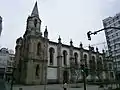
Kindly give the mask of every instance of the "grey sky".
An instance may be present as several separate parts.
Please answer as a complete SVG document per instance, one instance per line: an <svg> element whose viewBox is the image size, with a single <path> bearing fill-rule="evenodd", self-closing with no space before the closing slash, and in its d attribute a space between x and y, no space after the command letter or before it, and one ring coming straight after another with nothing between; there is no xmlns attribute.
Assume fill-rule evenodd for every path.
<svg viewBox="0 0 120 90"><path fill-rule="evenodd" d="M83 42L84 46L91 44L97 43L105 41L105 39L104 32L99 33L97 36L92 36L92 40L91 42L87 40L87 36L86 35L87 31L92 30L94 31L103 27L102 24L102 20L107 17L110 16L114 16L115 14L120 12L119 7L120 9L120 1L118 0L38 0L39 14L42 21L42 25L41 29L43 33L44 29L44 28L47 24L48 27L49 39L57 42L58 36L60 35L62 39L62 42L66 44L69 44L70 39L72 39L74 44L74 46L79 46L80 41ZM24 34L26 26L26 22L27 18L31 13L33 8L36 1L37 0L1 0L0 5L0 16L4 17L3 18L3 28L2 35L0 39L0 46L2 47L6 47L10 49L14 49L15 47L16 39ZM101 48L103 47L101 44Z"/></svg>

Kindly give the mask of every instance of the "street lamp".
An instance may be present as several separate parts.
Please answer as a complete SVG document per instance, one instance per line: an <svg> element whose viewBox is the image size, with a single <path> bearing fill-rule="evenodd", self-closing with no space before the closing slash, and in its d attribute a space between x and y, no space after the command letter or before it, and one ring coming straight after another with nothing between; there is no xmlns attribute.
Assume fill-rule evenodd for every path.
<svg viewBox="0 0 120 90"><path fill-rule="evenodd" d="M12 76L12 78L10 90L13 90L13 88L14 76L15 67L13 67Z"/></svg>
<svg viewBox="0 0 120 90"><path fill-rule="evenodd" d="M90 31L88 32L87 33L88 40L91 40L91 35L94 35L101 31L103 31L109 29L115 29L120 30L120 28L118 27L107 27L93 32ZM115 58L115 63L116 61L116 56ZM117 63L116 65L116 70L117 68ZM115 42L114 43L115 45Z"/></svg>
<svg viewBox="0 0 120 90"><path fill-rule="evenodd" d="M83 64L79 65L81 66L81 71L83 72L83 76L84 86L84 90L86 90L86 76L85 69L85 65Z"/></svg>
<svg viewBox="0 0 120 90"><path fill-rule="evenodd" d="M91 35L94 34L94 35L101 31L103 31L109 29L116 29L120 30L120 28L116 27L106 27L108 28L104 28L93 32L89 31L87 33L88 40L91 40Z"/></svg>
<svg viewBox="0 0 120 90"><path fill-rule="evenodd" d="M16 67L15 69L15 64L13 64L12 76L11 86L10 90L13 90L13 86L14 78L14 74Z"/></svg>
<svg viewBox="0 0 120 90"><path fill-rule="evenodd" d="M91 40L91 36L89 35L91 35L91 31L89 31L88 33L87 31L88 40Z"/></svg>

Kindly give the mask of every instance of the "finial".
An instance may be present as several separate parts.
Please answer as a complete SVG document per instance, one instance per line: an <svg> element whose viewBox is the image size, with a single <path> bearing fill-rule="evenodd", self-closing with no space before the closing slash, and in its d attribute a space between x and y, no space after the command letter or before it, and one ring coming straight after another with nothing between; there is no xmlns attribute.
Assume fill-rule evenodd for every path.
<svg viewBox="0 0 120 90"><path fill-rule="evenodd" d="M47 32L47 26L45 26L45 32Z"/></svg>
<svg viewBox="0 0 120 90"><path fill-rule="evenodd" d="M105 51L105 50L103 49L102 51L104 55Z"/></svg>
<svg viewBox="0 0 120 90"><path fill-rule="evenodd" d="M70 45L73 46L72 38L70 41Z"/></svg>
<svg viewBox="0 0 120 90"><path fill-rule="evenodd" d="M48 35L47 26L45 26L44 37L48 38Z"/></svg>
<svg viewBox="0 0 120 90"><path fill-rule="evenodd" d="M80 44L80 48L83 48L83 45L81 41Z"/></svg>
<svg viewBox="0 0 120 90"><path fill-rule="evenodd" d="M98 47L96 47L96 52L100 52L98 50Z"/></svg>
<svg viewBox="0 0 120 90"><path fill-rule="evenodd" d="M91 47L89 43L89 50L91 50Z"/></svg>
<svg viewBox="0 0 120 90"><path fill-rule="evenodd" d="M61 43L61 39L59 34L58 43Z"/></svg>

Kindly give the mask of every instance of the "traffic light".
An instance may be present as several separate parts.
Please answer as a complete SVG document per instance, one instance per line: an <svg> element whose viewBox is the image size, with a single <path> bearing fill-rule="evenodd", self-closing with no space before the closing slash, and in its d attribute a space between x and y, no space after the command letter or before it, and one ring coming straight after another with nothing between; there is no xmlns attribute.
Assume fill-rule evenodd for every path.
<svg viewBox="0 0 120 90"><path fill-rule="evenodd" d="M91 35L91 31L89 31L88 33L87 31L88 40L91 40L91 36L89 35Z"/></svg>
<svg viewBox="0 0 120 90"><path fill-rule="evenodd" d="M85 71L84 70L84 64L81 64L81 70Z"/></svg>

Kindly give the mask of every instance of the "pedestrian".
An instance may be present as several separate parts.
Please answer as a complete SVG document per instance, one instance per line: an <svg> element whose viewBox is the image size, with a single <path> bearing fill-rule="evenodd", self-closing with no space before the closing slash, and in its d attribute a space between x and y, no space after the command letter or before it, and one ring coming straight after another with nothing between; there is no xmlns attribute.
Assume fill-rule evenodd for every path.
<svg viewBox="0 0 120 90"><path fill-rule="evenodd" d="M64 90L67 90L67 83L64 83L64 87L63 85Z"/></svg>

